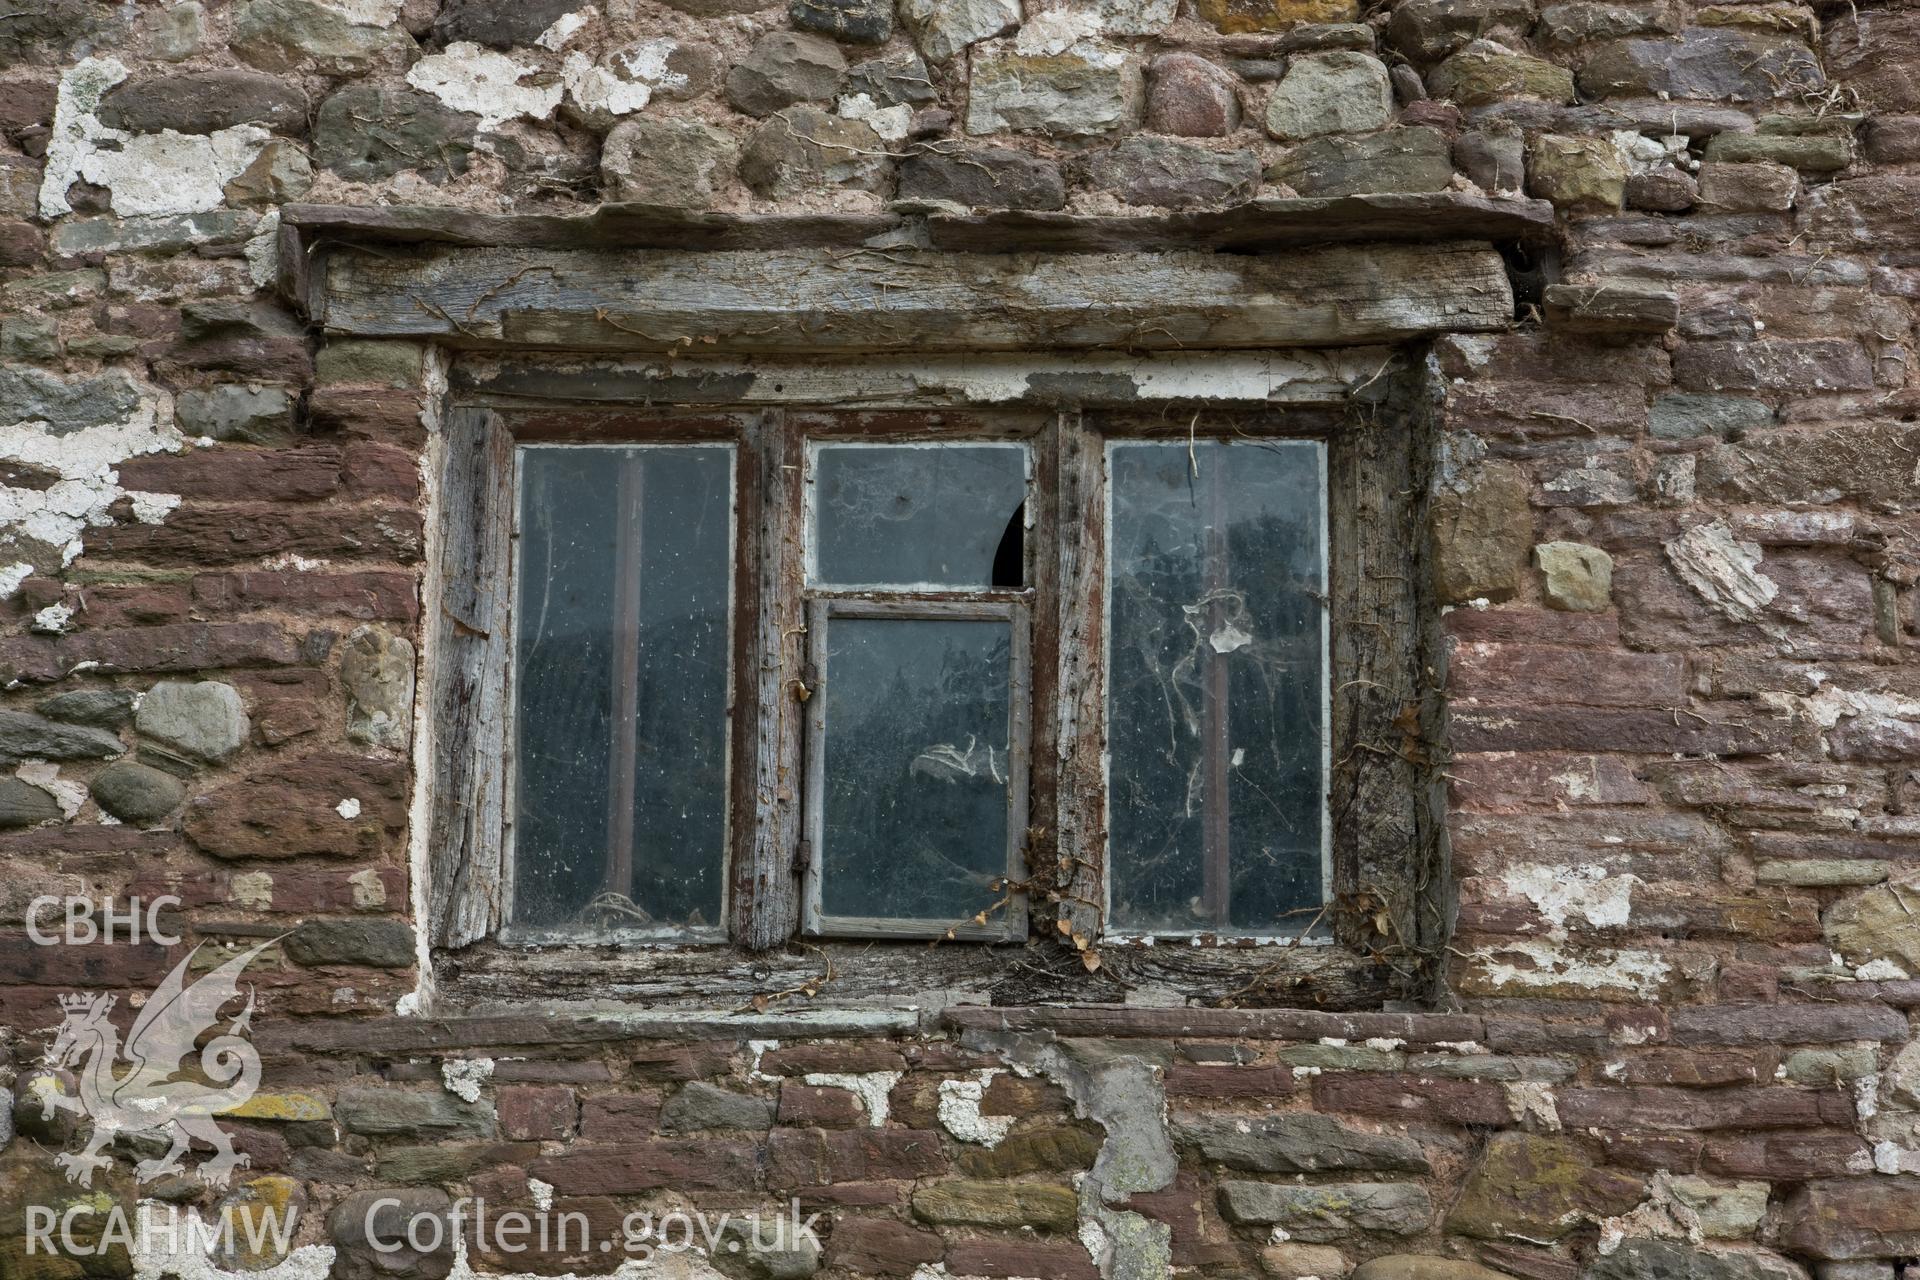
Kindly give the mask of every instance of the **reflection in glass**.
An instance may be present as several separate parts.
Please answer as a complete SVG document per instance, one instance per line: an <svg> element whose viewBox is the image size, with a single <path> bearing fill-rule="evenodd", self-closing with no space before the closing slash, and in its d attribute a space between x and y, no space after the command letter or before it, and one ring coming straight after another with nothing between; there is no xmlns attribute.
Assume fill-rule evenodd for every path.
<svg viewBox="0 0 1920 1280"><path fill-rule="evenodd" d="M1109 811L1112 923L1131 932L1275 932L1303 928L1324 899L1325 568L1323 446L1313 441L1181 442L1116 444L1110 449L1111 589L1109 692Z"/></svg>
<svg viewBox="0 0 1920 1280"><path fill-rule="evenodd" d="M814 577L818 583L846 586L1020 587L1023 583L1021 549L1027 451L1018 445L833 445L818 446L812 490Z"/></svg>
<svg viewBox="0 0 1920 1280"><path fill-rule="evenodd" d="M540 926L580 924L628 928L721 925L726 817L732 450L724 446L609 448L552 446L521 449L515 688L517 713L513 923Z"/></svg>
<svg viewBox="0 0 1920 1280"><path fill-rule="evenodd" d="M959 924L999 899L993 883L1008 873L1010 625L1004 620L871 619L836 617L828 625L825 673L821 910L830 917L886 917Z"/></svg>

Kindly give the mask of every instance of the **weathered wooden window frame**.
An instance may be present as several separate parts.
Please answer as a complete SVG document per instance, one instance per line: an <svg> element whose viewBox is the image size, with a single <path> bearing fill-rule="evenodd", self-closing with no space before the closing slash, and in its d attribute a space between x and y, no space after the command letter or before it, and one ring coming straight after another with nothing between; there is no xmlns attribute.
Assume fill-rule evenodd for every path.
<svg viewBox="0 0 1920 1280"><path fill-rule="evenodd" d="M1431 810L1431 611L1422 597L1427 429L1406 377L1392 376L1342 409L992 410L940 413L692 406L672 411L454 402L440 437L444 536L435 573L443 597L432 695L437 725L429 899L439 989L455 1003L479 1008L537 998L711 1005L781 990L852 1004L977 995L994 1001L1166 999L1365 1007L1418 981L1437 932L1438 831ZM801 778L793 775L804 730L792 687L803 675L801 574L805 505L797 489L814 440L918 438L964 441L1009 437L1033 443L1039 555L1031 561L1026 596L1038 602L1032 636L1032 867L1058 870L1022 946L879 946L811 939L804 927ZM507 778L487 744L505 742L512 625L501 565L500 510L511 511L514 441L649 442L736 441L736 501L744 513L736 537L730 945L517 947L497 936ZM1085 728L1104 724L1106 450L1112 438L1318 437L1327 443L1333 764L1330 780L1335 878L1316 946L1221 938L1214 946L1149 946L1101 934L1105 852L1104 739ZM1096 974L1050 927L1057 912L1061 935L1093 938L1103 960Z"/></svg>

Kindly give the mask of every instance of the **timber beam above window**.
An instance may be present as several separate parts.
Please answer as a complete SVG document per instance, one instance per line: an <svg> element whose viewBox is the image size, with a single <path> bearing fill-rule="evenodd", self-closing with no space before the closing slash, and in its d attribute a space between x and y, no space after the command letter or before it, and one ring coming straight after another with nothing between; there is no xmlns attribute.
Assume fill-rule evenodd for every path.
<svg viewBox="0 0 1920 1280"><path fill-rule="evenodd" d="M1513 293L1498 245L1537 240L1551 216L1543 204L1444 194L1436 196L1263 201L1216 213L1128 219L1063 215L751 217L609 207L585 218L493 217L414 210L290 207L283 216L283 288L326 331L337 336L426 338L460 348L640 352L764 353L1252 349L1396 342L1447 332L1489 332L1512 325Z"/></svg>

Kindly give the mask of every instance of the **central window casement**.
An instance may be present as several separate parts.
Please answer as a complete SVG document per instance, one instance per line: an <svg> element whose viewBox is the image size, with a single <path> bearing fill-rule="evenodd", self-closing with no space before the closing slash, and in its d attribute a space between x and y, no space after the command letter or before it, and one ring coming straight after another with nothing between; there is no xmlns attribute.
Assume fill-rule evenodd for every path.
<svg viewBox="0 0 1920 1280"><path fill-rule="evenodd" d="M1024 940L1038 849L1053 842L1035 816L1036 786L1058 788L1057 771L1034 769L1034 726L1057 726L1064 706L1058 679L1035 681L1036 643L1056 665L1061 647L1104 634L1103 652L1078 658L1104 679L1105 697L1077 734L1105 739L1105 850L1058 851L1102 870L1095 908L1110 935L1268 936L1305 931L1328 897L1330 877L1327 447L1323 440L1202 430L1146 439L1083 421L885 426L817 415L715 438L711 419L682 435L671 418L621 443L524 441L514 445L510 779L506 808L505 938L523 941L728 941L728 922L779 909L789 890L734 874L778 801L797 803L798 934L806 937ZM1048 597L1060 558L1088 527L1063 528L1038 452L1067 431L1104 473L1092 583L1070 607ZM761 634L778 623L781 675L775 704L745 717L757 673L742 670L740 637ZM756 483L769 449L801 470L797 484ZM782 797L737 785L761 761ZM758 531L797 527L799 545Z"/></svg>

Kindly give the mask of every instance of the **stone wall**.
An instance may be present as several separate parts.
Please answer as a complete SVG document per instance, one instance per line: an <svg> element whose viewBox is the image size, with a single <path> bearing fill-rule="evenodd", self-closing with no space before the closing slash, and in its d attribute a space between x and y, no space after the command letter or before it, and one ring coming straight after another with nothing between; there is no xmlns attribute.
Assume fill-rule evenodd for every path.
<svg viewBox="0 0 1920 1280"><path fill-rule="evenodd" d="M84 1262L27 1253L23 1207L130 1200L138 1142L82 1192L50 1158L78 1146L72 1113L41 1106L76 1083L36 1068L63 991L148 991L189 947L275 944L253 964L266 1091L226 1122L250 1162L225 1189L169 1175L138 1193L201 1211L300 1210L281 1278L445 1276L455 1251L374 1253L363 1210L388 1189L422 1212L474 1195L497 1207L576 1209L601 1227L636 1209L766 1210L797 1197L824 1242L678 1256L683 1276L1343 1276L1367 1280L1892 1279L1920 1250L1920 978L1920 667L1915 666L1920 386L1911 367L1920 242L1920 7L1668 0L1140 0L808 0L178 0L24 0L0 15L0 1075L17 1104L0 1115L0 1274L46 1280L133 1273L124 1248ZM1524 311L1510 332L1433 343L1446 434L1433 511L1451 654L1450 826L1456 912L1443 990L1429 1007L1365 1013L1220 1009L839 1015L795 995L758 1020L420 1019L407 844L424 523L419 458L437 406L444 359L417 344L321 341L275 294L278 208L293 201L565 212L613 199L739 212L971 208L1146 214L1276 196L1479 190L1553 202L1560 251L1515 266ZM22 926L34 895L155 896L181 897L182 944L37 947ZM476 1272L605 1274L620 1257L572 1248L495 1257L477 1242L457 1263Z"/></svg>

